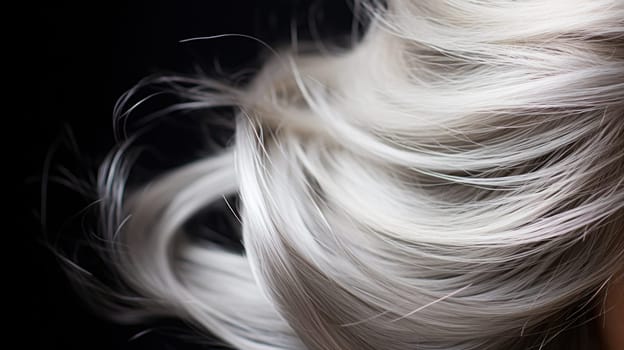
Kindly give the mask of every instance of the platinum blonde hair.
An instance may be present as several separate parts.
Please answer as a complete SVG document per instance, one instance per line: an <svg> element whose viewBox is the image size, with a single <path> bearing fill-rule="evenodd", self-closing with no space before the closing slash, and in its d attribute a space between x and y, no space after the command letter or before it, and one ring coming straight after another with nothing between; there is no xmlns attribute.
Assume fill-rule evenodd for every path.
<svg viewBox="0 0 624 350"><path fill-rule="evenodd" d="M596 344L591 321L598 316L606 285L622 276L624 255L624 0L389 0L385 6L364 3L372 20L364 38L353 49L333 54L300 54L293 50L282 50L243 88L199 78L183 94L190 100L177 107L199 109L233 105L237 110L234 143L218 153L169 172L141 188L125 193L123 152L114 153L100 172L102 223L108 257L135 298L122 291L118 293L127 320L153 315L168 315L190 320L237 348L247 350L358 349L586 349ZM184 235L185 223L202 209L232 194L239 195L244 255Z"/></svg>

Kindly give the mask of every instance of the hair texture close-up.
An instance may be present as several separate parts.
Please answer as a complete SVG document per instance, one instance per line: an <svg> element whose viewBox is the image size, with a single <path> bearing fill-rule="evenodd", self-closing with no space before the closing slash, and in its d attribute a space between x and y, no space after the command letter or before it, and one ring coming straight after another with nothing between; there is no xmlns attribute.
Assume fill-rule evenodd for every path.
<svg viewBox="0 0 624 350"><path fill-rule="evenodd" d="M184 319L240 350L571 349L599 349L601 318L609 311L604 302L608 286L623 279L624 247L624 0L389 0L384 3L355 2L367 24L364 35L349 48L318 52L301 43L275 49L250 81L239 85L220 79L163 76L141 83L120 99L115 113L122 119L128 114L131 96L148 83L172 88L183 100L160 113L192 110L217 127L225 121L216 113L226 107L234 110L233 137L225 147L139 185L126 181L134 154L131 140L121 145L103 164L98 175L99 245L118 277L108 288L77 273L76 277L99 299L95 303L119 320L133 323L154 316ZM227 204L240 221L243 253L186 233L189 221L218 203Z"/></svg>

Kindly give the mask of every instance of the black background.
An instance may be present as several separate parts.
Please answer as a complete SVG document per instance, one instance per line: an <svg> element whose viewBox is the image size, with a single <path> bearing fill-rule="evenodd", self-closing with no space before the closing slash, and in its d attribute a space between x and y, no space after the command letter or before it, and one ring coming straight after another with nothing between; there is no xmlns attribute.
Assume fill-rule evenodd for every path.
<svg viewBox="0 0 624 350"><path fill-rule="evenodd" d="M88 1L24 3L14 11L6 10L5 16L14 16L18 21L4 32L14 46L4 52L13 60L6 68L16 81L7 87L13 92L7 100L5 139L16 138L9 143L7 164L17 164L17 214L9 219L16 219L20 244L13 253L17 256L7 267L17 273L12 286L18 295L8 301L19 315L10 321L17 329L9 335L18 342L8 348L63 349L179 349L211 348L183 340L171 334L194 334L187 326L170 321L128 326L117 325L98 316L89 310L74 291L61 269L59 261L42 242L51 242L68 253L82 238L91 223L79 213L91 202L88 198L67 189L41 174L53 174L64 165L80 176L92 170L113 145L111 113L115 100L140 79L152 73L167 72L191 73L197 67L209 73L215 70L215 59L226 72L234 72L244 67L257 65L262 46L252 40L241 38L228 38L180 44L181 39L227 33L252 35L273 45L288 43L293 22L302 40L327 41L349 31L351 27L351 7L342 0L312 1L279 0L181 1L163 1L92 2ZM41 199L46 198L46 226L42 230ZM6 235L15 236L12 229ZM134 336L150 329L142 336ZM48 184L42 191L42 183Z"/></svg>

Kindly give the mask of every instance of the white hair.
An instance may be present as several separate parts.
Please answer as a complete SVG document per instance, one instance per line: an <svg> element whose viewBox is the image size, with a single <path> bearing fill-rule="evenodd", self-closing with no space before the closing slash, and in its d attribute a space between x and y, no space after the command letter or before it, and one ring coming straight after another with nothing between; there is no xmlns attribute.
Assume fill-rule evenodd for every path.
<svg viewBox="0 0 624 350"><path fill-rule="evenodd" d="M237 348L247 350L358 349L586 349L597 344L591 320L597 317L606 285L622 276L624 253L624 0L389 0L384 7L365 2L372 23L361 41L350 50L332 54L300 54L294 50L278 51L249 85L238 87L207 79L169 79L188 86L183 94L188 100L177 107L198 109L231 106L237 109L234 143L219 152L172 171L127 194L124 190L128 164L121 151L113 154L100 172L102 230L108 257L126 287L119 295L127 320L153 315L168 315L190 320ZM204 208L231 195L239 195L244 255L185 235L185 223Z"/></svg>

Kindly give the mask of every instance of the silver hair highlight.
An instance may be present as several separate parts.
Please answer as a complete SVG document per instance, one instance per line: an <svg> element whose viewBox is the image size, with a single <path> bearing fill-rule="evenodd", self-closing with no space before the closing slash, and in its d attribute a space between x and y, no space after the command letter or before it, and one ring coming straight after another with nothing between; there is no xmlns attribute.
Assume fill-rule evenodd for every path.
<svg viewBox="0 0 624 350"><path fill-rule="evenodd" d="M139 189L126 193L123 175L129 168L122 151L113 154L100 171L101 219L107 254L127 289L142 297L124 300L124 316L131 320L151 315L169 315L191 320L235 347L244 350L363 349L403 350L408 349L586 349L597 345L591 321L598 316L605 286L621 277L624 264L624 0L443 0L390 0L384 8L366 2L372 21L364 38L353 49L335 54L299 54L293 50L281 50L246 87L238 88L199 78L183 94L189 101L178 108L237 107L234 144L218 153L167 173ZM184 224L202 208L238 193L245 254L238 254L184 235Z"/></svg>

